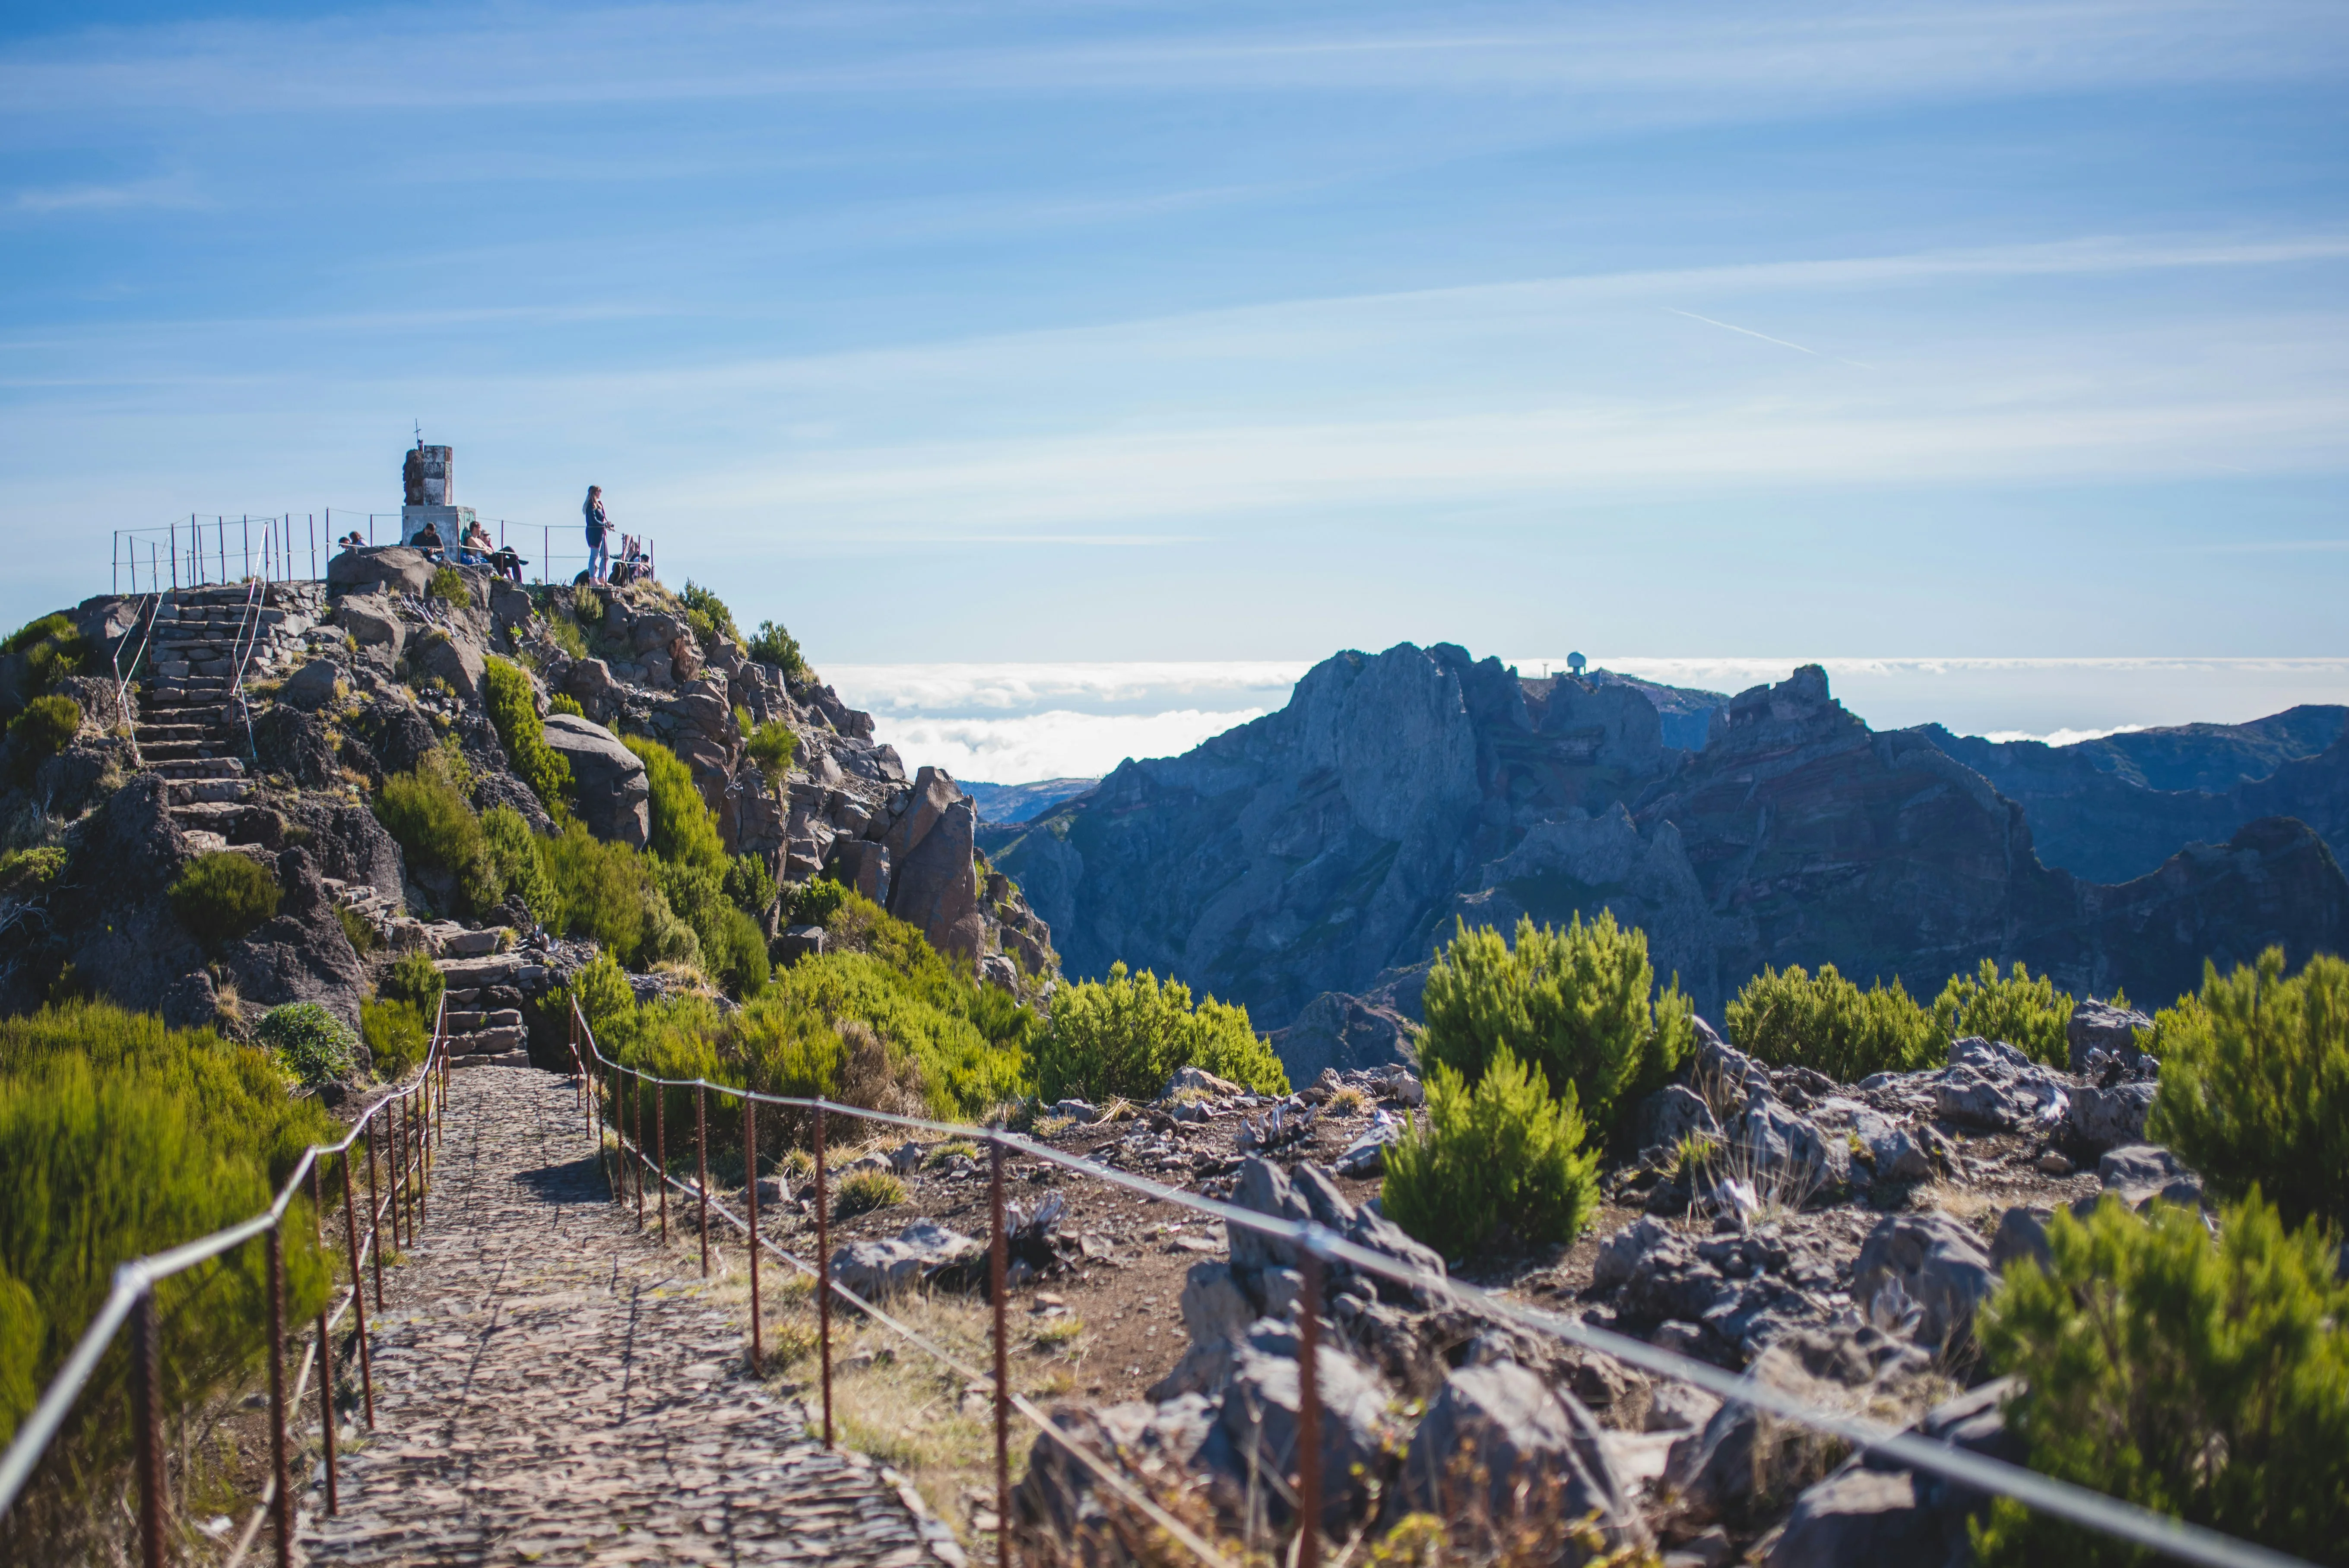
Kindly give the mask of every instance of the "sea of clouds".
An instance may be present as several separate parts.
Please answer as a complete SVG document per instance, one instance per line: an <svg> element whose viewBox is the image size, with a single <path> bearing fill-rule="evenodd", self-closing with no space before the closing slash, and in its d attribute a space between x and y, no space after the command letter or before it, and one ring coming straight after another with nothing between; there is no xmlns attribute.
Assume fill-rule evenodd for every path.
<svg viewBox="0 0 2349 1568"><path fill-rule="evenodd" d="M878 737L895 747L909 766L936 765L961 779L1003 783L1103 775L1125 758L1176 755L1219 733L1282 707L1310 660L829 665L822 672L849 704L874 713ZM2125 730L2199 721L2242 722L2303 703L2349 703L2349 658L1803 658L1799 656L1666 657L1590 655L1592 665L1664 684L1730 694L1781 678L1803 662L1821 663L1839 700L1879 730L1937 721L1960 733L2064 745ZM1566 668L1567 654L1506 660L1528 676Z"/></svg>

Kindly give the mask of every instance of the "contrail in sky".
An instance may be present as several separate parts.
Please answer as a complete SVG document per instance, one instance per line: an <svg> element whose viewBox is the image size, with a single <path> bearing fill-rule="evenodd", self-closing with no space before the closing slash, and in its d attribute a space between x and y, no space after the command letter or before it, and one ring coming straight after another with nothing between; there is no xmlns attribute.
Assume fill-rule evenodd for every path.
<svg viewBox="0 0 2349 1568"><path fill-rule="evenodd" d="M1823 355L1804 346L1676 307L1664 306L1669 312L1810 355L1815 357L1837 358L1838 362L1863 368L1870 368L1861 363Z"/></svg>

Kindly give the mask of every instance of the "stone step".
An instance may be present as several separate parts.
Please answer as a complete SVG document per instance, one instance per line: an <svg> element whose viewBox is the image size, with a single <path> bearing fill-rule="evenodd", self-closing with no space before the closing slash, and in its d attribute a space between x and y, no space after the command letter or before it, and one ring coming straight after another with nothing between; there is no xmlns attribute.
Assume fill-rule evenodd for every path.
<svg viewBox="0 0 2349 1568"><path fill-rule="evenodd" d="M449 1063L451 1070L485 1067L527 1068L533 1066L527 1050L515 1050L493 1055L452 1055Z"/></svg>
<svg viewBox="0 0 2349 1568"><path fill-rule="evenodd" d="M243 778L246 765L239 758L228 757L170 759L150 763L146 770L175 779Z"/></svg>
<svg viewBox="0 0 2349 1568"><path fill-rule="evenodd" d="M143 762L151 767L166 762L202 760L223 757L234 748L228 738L222 736L211 738L150 742L140 741L140 753Z"/></svg>
<svg viewBox="0 0 2349 1568"><path fill-rule="evenodd" d="M445 1014L447 1026L451 1032L471 1035L482 1032L521 1027L523 1022L519 1009L473 1010L460 1010L453 1008Z"/></svg>
<svg viewBox="0 0 2349 1568"><path fill-rule="evenodd" d="M166 782L164 799L167 806L201 803L242 802L251 799L254 787L245 779L234 778L171 780Z"/></svg>
<svg viewBox="0 0 2349 1568"><path fill-rule="evenodd" d="M451 1056L478 1055L526 1049L527 1031L518 1024L512 1026L463 1032L452 1031L448 1037Z"/></svg>
<svg viewBox="0 0 2349 1568"><path fill-rule="evenodd" d="M221 726L194 722L179 722L167 723L139 722L133 728L142 751L154 746L191 741L203 741L221 732Z"/></svg>
<svg viewBox="0 0 2349 1568"><path fill-rule="evenodd" d="M461 990L491 985L516 985L526 989L544 977L545 970L536 964L526 964L520 954L502 954L485 958L439 960L435 963L450 988Z"/></svg>
<svg viewBox="0 0 2349 1568"><path fill-rule="evenodd" d="M250 808L241 802L200 800L170 805L166 809L175 826L184 833L224 834L237 824Z"/></svg>

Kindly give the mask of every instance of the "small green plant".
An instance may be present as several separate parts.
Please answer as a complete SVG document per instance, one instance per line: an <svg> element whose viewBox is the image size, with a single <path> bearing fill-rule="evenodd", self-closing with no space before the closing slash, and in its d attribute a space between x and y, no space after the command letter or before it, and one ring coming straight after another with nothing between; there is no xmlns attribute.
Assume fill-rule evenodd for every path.
<svg viewBox="0 0 2349 1568"><path fill-rule="evenodd" d="M2223 1211L2215 1244L2199 1212L2160 1203L2141 1218L2109 1195L2084 1223L2059 1208L2048 1229L2049 1266L2026 1258L2009 1266L2004 1285L1984 1304L1976 1328L1992 1368L2022 1379L2005 1416L2034 1470L2314 1562L2340 1563L2349 1523L2349 1285L2335 1276L2337 1237L2312 1223L2292 1232L2254 1189L2241 1204ZM2147 1562L2143 1550L2054 1521L2002 1498L1973 1530L1977 1559L1992 1568L2056 1562L2093 1568Z"/></svg>
<svg viewBox="0 0 2349 1568"><path fill-rule="evenodd" d="M804 683L809 672L799 644L782 626L771 620L762 622L748 646L749 656L755 661L777 666L793 683Z"/></svg>
<svg viewBox="0 0 2349 1568"><path fill-rule="evenodd" d="M657 870L657 882L671 908L694 932L704 968L733 995L746 998L757 995L764 988L771 971L764 937L755 922L726 894L724 879L703 865L664 861Z"/></svg>
<svg viewBox="0 0 2349 1568"><path fill-rule="evenodd" d="M446 989L446 978L430 958L421 952L409 952L386 969L378 981L378 996L405 1001L414 1006L428 1022L436 1016L441 997Z"/></svg>
<svg viewBox="0 0 2349 1568"><path fill-rule="evenodd" d="M2202 991L2157 1016L2151 1048L2161 1062L2159 1086L2148 1119L2148 1137L2169 1144L2220 1192L2240 1196L2256 1186L2295 1224L2313 1217L2349 1226L2349 962L2329 954L2313 955L2297 976L2285 977L2283 950L2272 947L2223 978L2207 963Z"/></svg>
<svg viewBox="0 0 2349 1568"><path fill-rule="evenodd" d="M742 640L730 609L714 593L688 579L680 596L683 607L683 616L705 652L713 651L716 641L721 636L739 645Z"/></svg>
<svg viewBox="0 0 2349 1568"><path fill-rule="evenodd" d="M0 895L26 896L53 882L67 862L68 851L59 844L6 851L0 854Z"/></svg>
<svg viewBox="0 0 2349 1568"><path fill-rule="evenodd" d="M57 682L71 676L94 672L98 662L67 614L55 612L25 625L0 643L0 656L22 655L26 662L18 686L19 699L27 700L47 694Z"/></svg>
<svg viewBox="0 0 2349 1568"><path fill-rule="evenodd" d="M1457 925L1455 938L1431 967L1423 1004L1423 1061L1449 1065L1473 1082L1505 1047L1546 1076L1554 1094L1573 1087L1578 1106L1595 1129L1611 1129L1621 1110L1666 1081L1694 1045L1692 1006L1674 983L1658 995L1644 931L1619 926L1609 911L1587 923L1578 913L1568 928L1552 928L1521 918L1513 947L1496 930Z"/></svg>
<svg viewBox="0 0 2349 1568"><path fill-rule="evenodd" d="M715 813L706 802L688 766L666 747L647 738L631 735L623 738L623 744L645 764L650 793L650 849L663 861L707 868L722 875L727 860Z"/></svg>
<svg viewBox="0 0 2349 1568"><path fill-rule="evenodd" d="M1260 1093L1287 1093L1289 1086L1279 1059L1253 1031L1245 1008L1206 997L1195 1010L1189 987L1180 981L1161 982L1150 970L1134 976L1119 962L1105 981L1071 983L1056 995L1049 1022L1035 1051L1039 1091L1047 1103L1073 1096L1099 1102L1118 1096L1154 1101L1177 1068L1193 1065Z"/></svg>
<svg viewBox="0 0 2349 1568"><path fill-rule="evenodd" d="M455 881L458 903L470 913L494 908L505 893L479 819L468 799L467 769L453 746L426 755L414 771L388 778L375 802L375 811L386 829L417 863L448 872Z"/></svg>
<svg viewBox="0 0 2349 1568"><path fill-rule="evenodd" d="M794 924L829 926L848 895L849 890L836 880L826 877L818 877L786 890L788 923Z"/></svg>
<svg viewBox="0 0 2349 1568"><path fill-rule="evenodd" d="M363 958L375 949L378 940L374 927L358 912L346 905L336 904L334 911L355 953Z"/></svg>
<svg viewBox="0 0 2349 1568"><path fill-rule="evenodd" d="M559 611L551 613L544 617L544 628L547 637L566 655L575 661L588 657L588 649L585 634L578 622ZM574 701L572 708L556 710L581 713Z"/></svg>
<svg viewBox="0 0 2349 1568"><path fill-rule="evenodd" d="M531 787L549 813L558 823L567 818L573 780L568 760L545 742L543 723L536 707L536 691L528 675L517 665L492 655L485 659L483 702L516 773Z"/></svg>
<svg viewBox="0 0 2349 1568"><path fill-rule="evenodd" d="M746 755L753 761L780 798L797 753L799 742L796 733L781 719L774 719L762 726L755 723L747 708L738 707L734 710L738 727L745 738Z"/></svg>
<svg viewBox="0 0 2349 1568"><path fill-rule="evenodd" d="M1582 1150L1586 1131L1570 1083L1560 1097L1552 1097L1543 1077L1502 1046L1473 1086L1449 1064L1435 1064L1426 1080L1428 1120L1388 1147L1381 1201L1387 1213L1410 1234L1457 1259L1495 1242L1505 1224L1516 1241L1528 1244L1572 1243L1597 1205L1599 1153Z"/></svg>
<svg viewBox="0 0 2349 1568"><path fill-rule="evenodd" d="M585 717L584 707L576 698L566 693L555 693L549 699L549 713L565 715L574 717Z"/></svg>
<svg viewBox="0 0 2349 1568"><path fill-rule="evenodd" d="M1030 1336L1032 1345L1038 1351L1048 1354L1061 1352L1071 1346L1081 1336L1084 1327L1082 1321L1071 1314L1045 1320L1032 1330Z"/></svg>
<svg viewBox="0 0 2349 1568"><path fill-rule="evenodd" d="M452 604L469 606L472 603L471 593L463 573L453 565L443 563L436 569L426 589L427 597L439 599Z"/></svg>
<svg viewBox="0 0 2349 1568"><path fill-rule="evenodd" d="M948 1139L926 1151L923 1161L925 1168L938 1168L957 1157L976 1161L980 1157L978 1146L968 1139Z"/></svg>
<svg viewBox="0 0 2349 1568"><path fill-rule="evenodd" d="M378 998L361 1001L361 1033L378 1078L388 1082L400 1078L422 1061L430 1042L430 1020L409 1001Z"/></svg>
<svg viewBox="0 0 2349 1568"><path fill-rule="evenodd" d="M310 1087L347 1078L353 1070L356 1038L350 1027L316 1003L295 1003L273 1008L255 1028L255 1039L273 1053L303 1085Z"/></svg>
<svg viewBox="0 0 2349 1568"><path fill-rule="evenodd" d="M1773 1067L1803 1066L1821 1071L1841 1082L1854 1082L1878 1072L1908 1072L1932 1067L1946 1051L1947 1041L1930 1014L1909 996L1897 977L1889 988L1878 982L1864 992L1828 963L1813 976L1797 965L1781 972L1766 967L1748 983L1725 1009L1731 1039L1740 1049Z"/></svg>
<svg viewBox="0 0 2349 1568"><path fill-rule="evenodd" d="M77 736L84 716L79 705L71 698L59 695L36 696L6 726L13 766L19 779L29 778L36 765L61 751Z"/></svg>
<svg viewBox="0 0 2349 1568"><path fill-rule="evenodd" d="M501 804L481 816L485 871L483 884L501 890L501 898L519 898L533 920L550 923L559 906L555 887L544 866L540 839L517 810Z"/></svg>
<svg viewBox="0 0 2349 1568"><path fill-rule="evenodd" d="M840 1182L834 1202L834 1214L842 1219L905 1202L906 1194L902 1181L892 1172L868 1170L855 1172Z"/></svg>
<svg viewBox="0 0 2349 1568"><path fill-rule="evenodd" d="M283 892L274 874L249 857L231 851L199 855L184 869L167 892L174 912L183 924L205 944L215 947L242 937L275 914Z"/></svg>
<svg viewBox="0 0 2349 1568"><path fill-rule="evenodd" d="M731 858L725 874L724 888L727 896L746 914L755 919L763 918L777 898L778 885L772 870L764 857L757 854L738 854Z"/></svg>
<svg viewBox="0 0 2349 1568"><path fill-rule="evenodd" d="M2069 1066L2067 1027L2075 1002L2069 995L2057 993L2048 976L2033 979L2020 961L2002 977L1994 960L1982 959L1975 976L1952 976L1931 1006L1932 1016L1944 1042L1977 1036L2013 1045L2038 1061L2060 1067Z"/></svg>

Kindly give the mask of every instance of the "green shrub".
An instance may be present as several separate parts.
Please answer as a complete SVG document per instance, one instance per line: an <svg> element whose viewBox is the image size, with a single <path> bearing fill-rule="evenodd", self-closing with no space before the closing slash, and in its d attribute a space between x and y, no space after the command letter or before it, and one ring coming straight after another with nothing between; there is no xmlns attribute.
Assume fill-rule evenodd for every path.
<svg viewBox="0 0 2349 1568"><path fill-rule="evenodd" d="M558 834L539 841L541 862L553 887L555 915L549 926L572 935L592 938L623 963L634 962L645 944L647 903L657 893L649 862L625 844L596 839L585 826L574 820Z"/></svg>
<svg viewBox="0 0 2349 1568"><path fill-rule="evenodd" d="M78 1002L0 1021L0 1432L54 1374L109 1290L118 1264L180 1243L262 1212L305 1146L331 1140L337 1130L313 1100L292 1099L266 1051L228 1044L211 1029L178 1030L108 1004ZM265 1305L258 1243L160 1284L165 1418L228 1393L260 1363ZM31 1493L11 1511L12 1545L36 1561L67 1554L32 1548L34 1535L82 1501L112 1497L128 1458L128 1430L121 1418L124 1357L106 1357ZM315 1315L326 1287L306 1206L298 1203L285 1230L294 1321Z"/></svg>
<svg viewBox="0 0 2349 1568"><path fill-rule="evenodd" d="M356 954L363 957L373 950L377 944L376 930L362 914L348 906L337 903L335 907L336 915Z"/></svg>
<svg viewBox="0 0 2349 1568"><path fill-rule="evenodd" d="M466 577L453 565L444 563L436 569L426 589L426 595L452 604L469 606L472 605L472 597Z"/></svg>
<svg viewBox="0 0 2349 1568"><path fill-rule="evenodd" d="M622 743L645 763L649 789L650 850L664 861L703 867L722 875L726 867L726 856L716 816L705 801L688 767L668 748L645 737L628 736Z"/></svg>
<svg viewBox="0 0 2349 1568"><path fill-rule="evenodd" d="M1506 1045L1497 1048L1473 1087L1457 1068L1437 1063L1426 1078L1427 1120L1388 1147L1381 1197L1385 1212L1409 1233L1456 1260L1495 1242L1503 1225L1522 1244L1571 1243L1597 1206L1599 1153L1581 1150L1587 1133L1570 1083L1560 1097L1552 1096L1542 1075L1520 1062Z"/></svg>
<svg viewBox="0 0 2349 1568"><path fill-rule="evenodd" d="M834 878L818 877L785 890L787 923L829 926L851 892Z"/></svg>
<svg viewBox="0 0 2349 1568"><path fill-rule="evenodd" d="M79 705L70 697L53 695L35 697L8 724L6 733L11 746L12 764L18 780L28 779L38 764L61 751L77 736L84 716Z"/></svg>
<svg viewBox="0 0 2349 1568"><path fill-rule="evenodd" d="M2254 1189L2242 1205L2225 1210L2215 1245L2198 1211L2159 1203L2143 1219L2109 1196L2084 1223L2059 1208L2049 1228L2050 1268L2022 1260L1982 1309L1977 1331L1992 1367L2023 1380L2005 1414L2035 1470L2318 1563L2349 1559L2349 1286L2335 1277L2335 1238L2313 1223L2292 1233ZM2137 1564L2152 1554L1998 1501L1974 1537L1983 1564Z"/></svg>
<svg viewBox="0 0 2349 1568"><path fill-rule="evenodd" d="M305 1088L348 1078L354 1070L353 1048L358 1041L349 1027L317 1003L296 1003L272 1008L255 1029L256 1041L270 1050Z"/></svg>
<svg viewBox="0 0 2349 1568"><path fill-rule="evenodd" d="M1974 977L1952 976L1931 1006L1932 1016L1944 1042L1977 1036L2013 1045L2039 1062L2068 1068L2067 1026L2074 1005L2072 996L2055 992L2051 978L2032 978L2020 960L2003 978L1994 960L1983 959Z"/></svg>
<svg viewBox="0 0 2349 1568"><path fill-rule="evenodd" d="M804 683L810 674L799 644L782 626L771 620L762 623L748 646L749 656L754 661L777 666L792 682Z"/></svg>
<svg viewBox="0 0 2349 1568"><path fill-rule="evenodd" d="M409 953L388 966L378 979L378 995L412 1004L428 1022L434 1018L446 988L446 977L429 956L420 951Z"/></svg>
<svg viewBox="0 0 2349 1568"><path fill-rule="evenodd" d="M214 947L243 936L276 913L283 892L274 874L250 857L231 851L217 851L198 856L189 863L171 887L168 895L176 916L200 940Z"/></svg>
<svg viewBox="0 0 2349 1568"><path fill-rule="evenodd" d="M581 660L590 655L581 625L568 614L552 612L545 618L545 630L549 639L572 660ZM560 696L551 704L555 709L584 717L584 712L574 698ZM567 708L561 706L565 701L572 705Z"/></svg>
<svg viewBox="0 0 2349 1568"><path fill-rule="evenodd" d="M2168 1143L2221 1193L2240 1195L2257 1185L2294 1225L2313 1217L2349 1226L2349 963L2330 954L2314 955L2297 976L2284 977L2284 952L2272 947L2223 978L2207 963L2202 991L2157 1016L2151 1048L2162 1064L2158 1092L2148 1118L2148 1137Z"/></svg>
<svg viewBox="0 0 2349 1568"><path fill-rule="evenodd" d="M1571 1086L1591 1126L1606 1130L1640 1095L1662 1085L1694 1045L1692 1006L1674 983L1657 996L1644 931L1619 926L1610 911L1596 920L1586 923L1578 913L1569 926L1559 930L1520 919L1514 948L1492 929L1458 926L1454 940L1431 967L1423 1005L1423 1061L1448 1065L1474 1083L1503 1047L1543 1072L1555 1094Z"/></svg>
<svg viewBox="0 0 2349 1568"><path fill-rule="evenodd" d="M98 660L64 613L56 613L24 625L0 644L0 655L22 655L26 661L16 696L26 703L49 692L58 681L71 676L95 672Z"/></svg>
<svg viewBox="0 0 2349 1568"><path fill-rule="evenodd" d="M560 906L554 882L545 871L540 840L517 810L502 804L481 816L484 849L485 885L494 885L502 890L501 897L519 897L533 919L543 924L550 923Z"/></svg>
<svg viewBox="0 0 2349 1568"><path fill-rule="evenodd" d="M573 780L568 761L545 742L543 723L536 707L536 692L528 675L518 665L493 655L485 659L483 702L516 774L527 783L557 823L567 818Z"/></svg>
<svg viewBox="0 0 2349 1568"><path fill-rule="evenodd" d="M464 913L478 913L501 903L504 890L490 856L481 823L470 802L461 758L452 759L445 750L426 756L415 770L388 778L375 799L375 813L414 862L448 872L454 880L457 902Z"/></svg>
<svg viewBox="0 0 2349 1568"><path fill-rule="evenodd" d="M729 608L714 593L688 579L681 595L683 616L705 652L710 651L720 635L740 645L741 636Z"/></svg>
<svg viewBox="0 0 2349 1568"><path fill-rule="evenodd" d="M746 755L753 761L780 797L786 786L786 778L795 759L799 743L798 735L783 721L776 718L761 727L755 723L747 708L738 707L734 710L738 727L744 736Z"/></svg>
<svg viewBox="0 0 2349 1568"><path fill-rule="evenodd" d="M376 1077L388 1083L400 1078L422 1062L430 1043L430 1016L419 1010L414 1003L395 998L365 999L360 1005L361 1036L369 1053Z"/></svg>
<svg viewBox="0 0 2349 1568"><path fill-rule="evenodd" d="M661 891L678 917L693 929L704 970L733 994L745 998L757 995L766 984L771 969L764 937L754 922L727 896L721 878L703 866L668 862L660 864L657 873Z"/></svg>
<svg viewBox="0 0 2349 1568"><path fill-rule="evenodd" d="M905 1202L906 1195L903 1182L895 1175L886 1171L863 1171L846 1177L839 1184L833 1213L835 1218L843 1219Z"/></svg>
<svg viewBox="0 0 2349 1568"><path fill-rule="evenodd" d="M1731 1040L1742 1050L1772 1067L1804 1066L1847 1084L1878 1073L1916 1071L1936 1065L1946 1053L1946 1043L1928 1012L1910 998L1897 978L1889 988L1878 981L1864 992L1830 965L1821 965L1816 978L1795 965L1782 973L1767 967L1749 982L1725 1009Z"/></svg>
<svg viewBox="0 0 2349 1568"><path fill-rule="evenodd" d="M1179 981L1160 982L1150 970L1134 976L1119 962L1105 981L1068 984L1054 995L1051 1014L1035 1052L1039 1092L1047 1102L1071 1096L1101 1101L1115 1096L1140 1100L1157 1099L1176 1069L1194 1065L1260 1093L1287 1093L1289 1086L1279 1060L1251 1029L1245 1008L1206 998L1194 1011L1189 986Z"/></svg>
<svg viewBox="0 0 2349 1568"><path fill-rule="evenodd" d="M549 699L550 713L562 714L575 717L585 717L585 709L576 698L565 693L555 693Z"/></svg>
<svg viewBox="0 0 2349 1568"><path fill-rule="evenodd" d="M732 857L725 874L724 890L728 897L745 913L756 919L762 919L777 901L778 886L773 872L764 857L757 854L739 854Z"/></svg>
<svg viewBox="0 0 2349 1568"><path fill-rule="evenodd" d="M54 881L68 861L68 851L58 844L0 851L0 895L27 896Z"/></svg>

